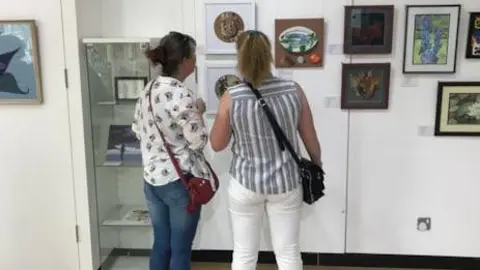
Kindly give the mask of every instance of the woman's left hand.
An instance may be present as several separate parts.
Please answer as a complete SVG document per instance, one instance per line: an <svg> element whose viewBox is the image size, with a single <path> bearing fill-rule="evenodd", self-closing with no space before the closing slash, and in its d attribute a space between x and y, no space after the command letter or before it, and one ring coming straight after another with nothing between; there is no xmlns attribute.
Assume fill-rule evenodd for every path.
<svg viewBox="0 0 480 270"><path fill-rule="evenodd" d="M198 98L196 101L196 104L198 109L201 114L205 114L204 113L206 110L206 105L202 98Z"/></svg>

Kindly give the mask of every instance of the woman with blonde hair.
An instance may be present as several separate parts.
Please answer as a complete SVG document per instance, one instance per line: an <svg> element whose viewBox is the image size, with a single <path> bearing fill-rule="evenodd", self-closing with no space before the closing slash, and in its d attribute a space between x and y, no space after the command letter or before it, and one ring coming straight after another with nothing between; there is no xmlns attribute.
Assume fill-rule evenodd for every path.
<svg viewBox="0 0 480 270"><path fill-rule="evenodd" d="M228 146L233 134L233 143L232 147L233 157L230 168L231 181L228 189L229 199L229 208L233 233L234 246L232 266L232 270L251 270L256 269L264 213L268 218L273 248L278 266L280 270L302 270L302 262L299 244L299 236L302 200L302 192L300 170L292 155L287 151L282 150L268 119L252 90L257 88L266 102L296 153L300 152L297 131L305 145L310 157L314 163L321 165L321 152L309 105L302 89L296 82L279 78L272 75L271 68L273 60L271 44L264 33L252 30L241 33L237 41L238 70L244 81L228 89L221 98L218 111L210 136L211 148L216 151L221 151Z"/></svg>

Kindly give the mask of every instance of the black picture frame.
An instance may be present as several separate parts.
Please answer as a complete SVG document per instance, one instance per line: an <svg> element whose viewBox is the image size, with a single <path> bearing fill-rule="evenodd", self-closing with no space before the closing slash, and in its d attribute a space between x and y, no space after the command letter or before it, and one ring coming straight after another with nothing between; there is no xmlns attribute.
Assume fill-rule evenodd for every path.
<svg viewBox="0 0 480 270"><path fill-rule="evenodd" d="M119 88L122 81L140 82L143 84L139 87L138 91L140 91L144 88L148 81L148 77L144 76L119 76L114 78L115 88L115 100L117 101L134 102L138 99L137 95L129 97L122 97L121 93Z"/></svg>
<svg viewBox="0 0 480 270"><path fill-rule="evenodd" d="M365 5L363 6L345 6L344 23L344 39L343 50L345 54L391 54L392 50L393 37L393 33L394 11L395 9L393 5ZM384 17L383 34L384 40L384 44L380 46L369 45L357 46L353 44L352 32L353 28L352 23L352 17L353 11L358 9L362 9L362 13L383 13Z"/></svg>
<svg viewBox="0 0 480 270"><path fill-rule="evenodd" d="M444 97L448 87L469 87L478 88L476 92L470 92L480 95L480 81L453 81L443 82L438 82L437 96L435 118L434 135L437 136L480 136L480 125L476 124L472 124L472 126L478 125L479 126L478 130L468 132L456 130L447 131L441 129L444 123L443 119L444 115L442 112L444 112ZM468 94L469 92L459 92L462 94ZM447 112L450 113L450 108L446 108ZM448 116L446 116L448 122ZM450 102L447 103L450 105Z"/></svg>
<svg viewBox="0 0 480 270"><path fill-rule="evenodd" d="M458 52L458 41L459 29L461 14L461 5L406 5L405 10L405 24L404 43L402 71L403 74L452 74L456 73ZM409 25L411 22L409 19L410 11L414 9L433 9L436 8L455 8L457 13L457 20L450 23L456 23L456 32L455 43L446 45L449 48L454 46L453 53L453 61L451 70L429 70L425 67L423 67L418 70L408 70L407 65L407 56L409 49L413 55L413 49L409 47ZM422 12L422 15L429 15L435 13L426 13ZM415 27L415 22L413 22L413 23ZM415 35L415 29L414 32ZM414 36L413 39L414 42Z"/></svg>
<svg viewBox="0 0 480 270"><path fill-rule="evenodd" d="M388 109L389 105L390 87L390 83L391 63L358 63L352 64L342 63L341 104L341 109L357 109L370 110L368 109L377 110ZM384 76L381 83L383 83L384 87L383 99L380 100L380 102L367 102L352 104L354 103L349 102L348 95L349 87L350 83L348 82L349 78L348 74L351 74L351 70L357 70L359 69L364 69L367 71L374 69L382 70L385 75Z"/></svg>
<svg viewBox="0 0 480 270"><path fill-rule="evenodd" d="M468 27L468 31L466 44L466 52L465 57L468 59L480 59L480 12L471 12L469 15ZM478 44L478 54L474 54L473 52L474 48L473 42L477 42ZM478 35L478 40L476 41L474 40L477 33Z"/></svg>

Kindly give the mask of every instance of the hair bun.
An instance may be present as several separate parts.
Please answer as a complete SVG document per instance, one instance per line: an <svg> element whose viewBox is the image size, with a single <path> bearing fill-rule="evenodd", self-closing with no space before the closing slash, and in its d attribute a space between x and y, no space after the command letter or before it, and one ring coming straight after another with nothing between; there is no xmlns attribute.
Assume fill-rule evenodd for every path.
<svg viewBox="0 0 480 270"><path fill-rule="evenodd" d="M151 61L153 65L157 65L159 64L164 65L166 60L165 58L166 56L165 50L164 46L160 45L152 49L147 50L146 55L147 58Z"/></svg>

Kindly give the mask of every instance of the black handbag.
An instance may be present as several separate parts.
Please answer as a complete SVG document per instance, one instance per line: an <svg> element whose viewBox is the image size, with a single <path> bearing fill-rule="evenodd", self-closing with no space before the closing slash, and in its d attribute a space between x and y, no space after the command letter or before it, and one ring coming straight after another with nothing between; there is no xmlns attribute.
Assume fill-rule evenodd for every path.
<svg viewBox="0 0 480 270"><path fill-rule="evenodd" d="M324 188L325 190L324 179L325 173L322 168L322 167L305 158L298 156L293 147L277 122L274 115L260 93L258 89L254 88L250 83L246 83L255 95L259 104L263 109L270 123L280 148L283 152L286 148L290 153L299 167L300 169L303 192L303 201L308 204L312 204L324 196Z"/></svg>

